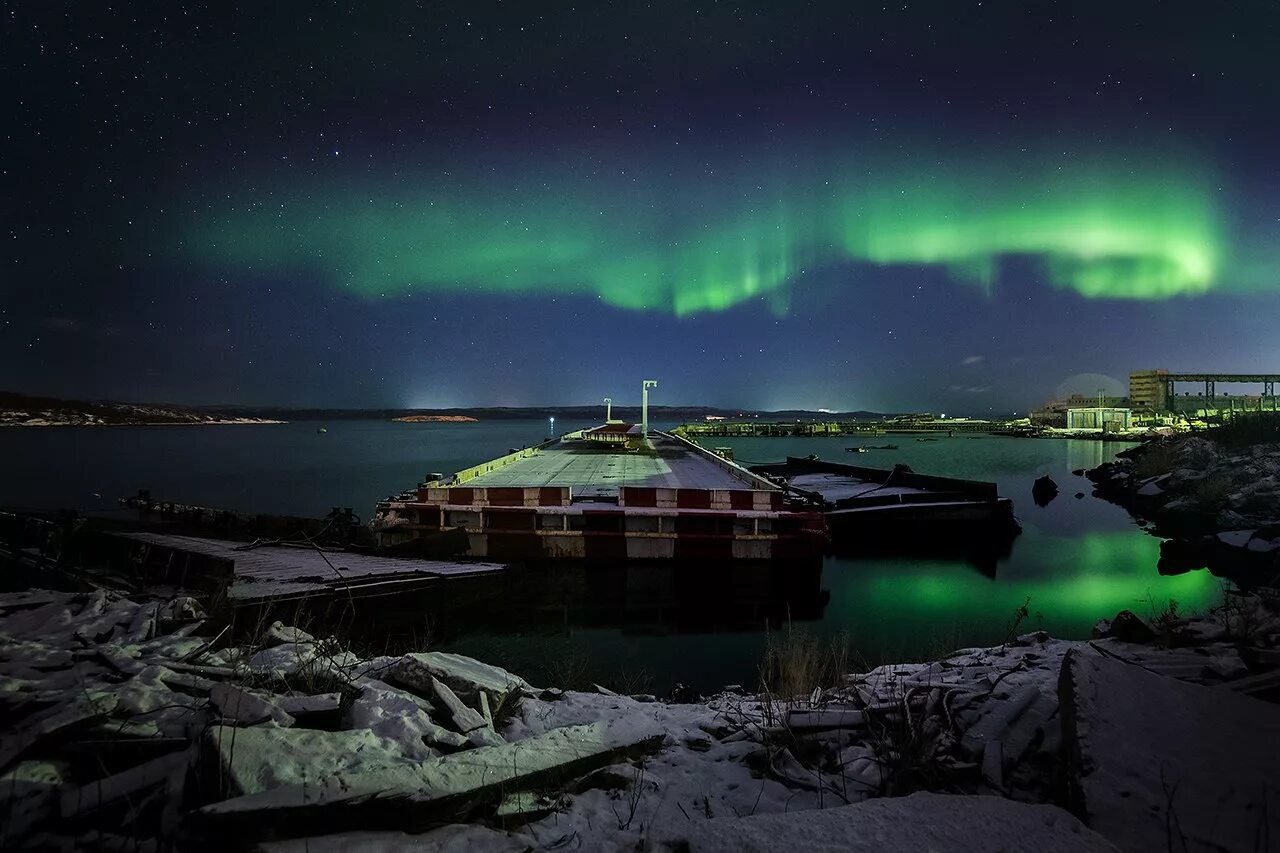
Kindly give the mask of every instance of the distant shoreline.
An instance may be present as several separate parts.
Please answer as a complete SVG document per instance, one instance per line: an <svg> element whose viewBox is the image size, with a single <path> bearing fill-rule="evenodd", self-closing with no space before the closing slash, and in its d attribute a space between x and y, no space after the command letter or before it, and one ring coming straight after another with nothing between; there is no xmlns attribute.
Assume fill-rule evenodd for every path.
<svg viewBox="0 0 1280 853"><path fill-rule="evenodd" d="M106 427L129 426L199 426L222 425L277 425L290 423L289 421L264 419L238 419L216 419L200 421L124 421L114 422L92 421L51 421L45 420L0 422L0 427Z"/></svg>

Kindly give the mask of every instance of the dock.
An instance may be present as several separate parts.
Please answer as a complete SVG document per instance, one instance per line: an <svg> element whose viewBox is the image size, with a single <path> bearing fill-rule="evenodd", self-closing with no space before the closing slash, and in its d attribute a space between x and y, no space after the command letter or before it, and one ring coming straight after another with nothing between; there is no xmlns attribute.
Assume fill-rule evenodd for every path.
<svg viewBox="0 0 1280 853"><path fill-rule="evenodd" d="M102 532L93 548L109 567L129 566L134 579L148 583L201 589L231 607L273 602L342 597L363 598L414 591L446 581L501 572L506 566L494 563L402 559L288 544L246 543L168 533L166 532Z"/></svg>
<svg viewBox="0 0 1280 853"><path fill-rule="evenodd" d="M644 431L616 421L592 429L578 431L418 485L415 489L379 503L374 518L375 537L380 548L393 548L448 529L464 528L469 540L468 556L483 559L590 558L619 559L773 559L820 555L827 541L821 510L768 480L676 434Z"/></svg>

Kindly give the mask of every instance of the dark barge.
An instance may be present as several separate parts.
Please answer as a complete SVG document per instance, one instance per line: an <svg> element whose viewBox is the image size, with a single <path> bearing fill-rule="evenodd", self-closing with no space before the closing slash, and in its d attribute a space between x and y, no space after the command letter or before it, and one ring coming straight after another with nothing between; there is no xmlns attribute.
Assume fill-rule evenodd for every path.
<svg viewBox="0 0 1280 853"><path fill-rule="evenodd" d="M788 457L785 462L751 467L752 472L769 478L789 491L821 505L834 545L877 543L890 548L915 536L946 541L1009 540L1020 531L1010 499L999 496L995 483L920 474L903 465L880 469L831 462L812 457Z"/></svg>

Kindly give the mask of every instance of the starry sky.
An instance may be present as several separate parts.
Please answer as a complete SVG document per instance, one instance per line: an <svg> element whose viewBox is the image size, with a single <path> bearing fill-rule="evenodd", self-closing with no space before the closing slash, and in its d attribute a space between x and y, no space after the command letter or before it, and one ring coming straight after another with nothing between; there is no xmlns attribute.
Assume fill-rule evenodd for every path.
<svg viewBox="0 0 1280 853"><path fill-rule="evenodd" d="M1280 90L1274 75L1280 4L1151 2L641 3L388 3L9 3L3 8L5 253L0 293L0 388L61 396L211 404L428 407L566 404L637 398L641 378L659 379L654 403L1010 414L1069 391L1122 393L1130 369L1280 371Z"/></svg>

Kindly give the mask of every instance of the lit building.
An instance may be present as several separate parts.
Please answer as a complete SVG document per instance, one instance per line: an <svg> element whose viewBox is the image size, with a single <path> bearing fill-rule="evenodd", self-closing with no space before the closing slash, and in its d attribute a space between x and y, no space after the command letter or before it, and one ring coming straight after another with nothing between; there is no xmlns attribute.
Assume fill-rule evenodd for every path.
<svg viewBox="0 0 1280 853"><path fill-rule="evenodd" d="M1066 413L1066 425L1068 429L1077 429L1107 432L1119 432L1131 428L1131 408L1096 407L1069 408Z"/></svg>
<svg viewBox="0 0 1280 853"><path fill-rule="evenodd" d="M1141 370L1131 372L1129 376L1129 396L1132 407L1141 410L1166 411L1170 405L1167 397L1168 385L1168 370Z"/></svg>

